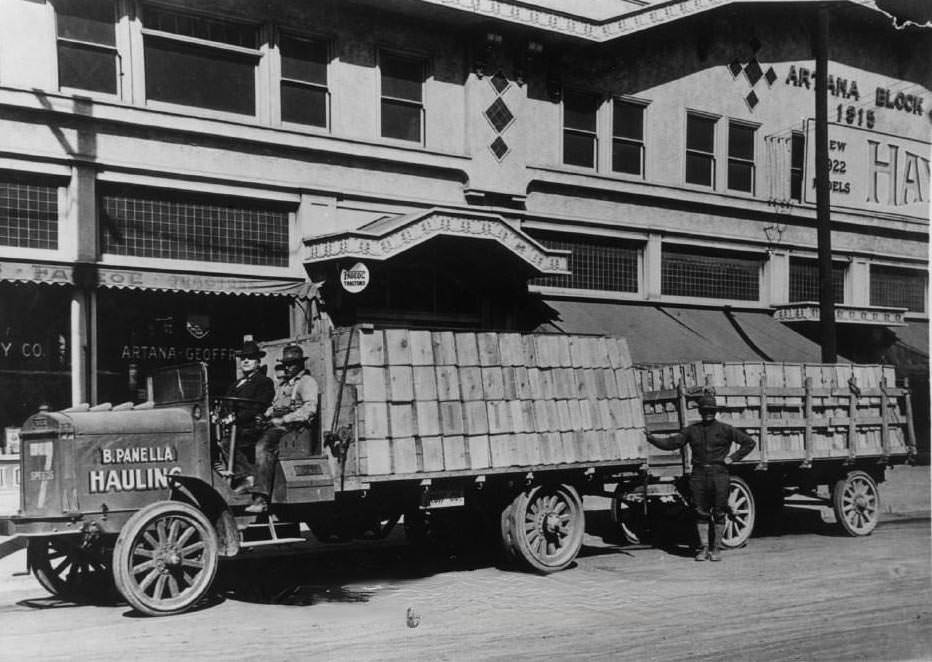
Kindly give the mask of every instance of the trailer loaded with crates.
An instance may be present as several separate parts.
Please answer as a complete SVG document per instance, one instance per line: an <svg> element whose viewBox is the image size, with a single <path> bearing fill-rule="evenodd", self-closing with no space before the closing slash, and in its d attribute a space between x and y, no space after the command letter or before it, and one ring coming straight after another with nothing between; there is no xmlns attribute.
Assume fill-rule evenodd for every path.
<svg viewBox="0 0 932 662"><path fill-rule="evenodd" d="M644 430L673 432L692 420L691 395L713 389L725 405L722 418L759 436L756 454L735 465L728 544L739 545L752 533L757 503L770 502L790 488L815 495L818 484L833 484L835 505L849 534L869 534L879 514L876 487L888 464L905 461L912 447L909 411L898 408L906 390L892 385L887 369L860 366L780 367L776 364L694 364L659 367L634 367L624 339L600 336L436 331L359 326L333 329L325 316L309 336L263 343L271 364L291 342L301 346L320 389L319 415L313 425L290 431L281 442L269 513L257 517L246 512L250 496L238 493L218 466L224 444L235 443L236 433L223 414L237 402L211 393L203 364L166 368L151 380L147 402L83 406L33 415L23 426L22 509L11 521L17 533L28 538L28 565L45 588L61 597L80 599L115 588L138 611L155 616L188 610L209 592L220 559L264 549L293 550L313 536L327 542L384 536L400 521L414 542L424 538L445 519L458 514L473 534L499 546L505 558L532 571L547 573L569 568L581 548L586 523L582 496L614 494L614 511L628 533L664 526L654 517L657 503L689 506L681 488L686 458L649 452Z"/></svg>

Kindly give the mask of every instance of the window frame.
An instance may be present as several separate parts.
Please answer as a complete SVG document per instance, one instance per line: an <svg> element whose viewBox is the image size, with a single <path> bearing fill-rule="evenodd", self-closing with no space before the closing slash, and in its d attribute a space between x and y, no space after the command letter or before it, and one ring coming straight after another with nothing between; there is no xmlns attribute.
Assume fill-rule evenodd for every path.
<svg viewBox="0 0 932 662"><path fill-rule="evenodd" d="M882 261L884 262L870 262L868 268L868 302L870 306L899 308L907 308L905 315L924 318L929 316L929 301L930 281L929 272L920 268ZM922 281L922 310L912 310L908 306L896 305L885 302L875 304L874 293L874 269L886 270L896 272L909 272Z"/></svg>
<svg viewBox="0 0 932 662"><path fill-rule="evenodd" d="M634 177L641 179L646 179L646 139L647 109L650 103L649 101L630 97L612 97L611 145L610 169L613 174L621 176ZM615 110L617 104L622 104L639 107L641 111L641 135L639 140L626 136L621 136L616 132L615 123ZM639 147L640 157L639 172L635 173L619 170L614 167L615 158L615 143L622 143Z"/></svg>
<svg viewBox="0 0 932 662"><path fill-rule="evenodd" d="M805 133L801 131L792 131L790 141L790 183L789 198L798 202L803 202L805 187L805 162L806 140ZM794 147L799 140L800 145L799 166L794 165ZM794 195L794 178L798 175L798 193Z"/></svg>
<svg viewBox="0 0 932 662"><path fill-rule="evenodd" d="M332 129L332 92L330 88L331 78L331 65L334 56L333 41L329 35L304 33L292 30L283 30L279 29L275 37L275 48L278 61L278 80L277 84L278 102L278 120L281 125L289 128L313 131L324 131L329 133ZM286 77L283 71L283 51L281 46L283 38L315 44L323 46L326 52L325 60L326 80L324 84ZM308 89L323 90L325 98L325 125L303 123L285 119L284 114L284 105L282 101L282 90L286 84L293 85Z"/></svg>
<svg viewBox="0 0 932 662"><path fill-rule="evenodd" d="M756 161L758 153L757 144L759 124L732 118L728 118L727 167L725 188L728 192L755 196L757 188L757 177ZM751 159L742 156L735 156L732 152L732 127L744 130L749 130L751 134ZM732 165L736 165L748 167L750 172L750 186L749 190L731 187L731 169Z"/></svg>
<svg viewBox="0 0 932 662"><path fill-rule="evenodd" d="M577 169L589 172L596 172L600 171L599 162L600 145L599 134L599 116L604 104L603 95L593 91L576 88L563 88L561 95L560 104L561 108L560 159L561 166ZM566 123L566 98L573 95L584 97L590 97L594 102L594 127L591 131L587 130L568 127ZM565 145L567 133L579 136L591 136L592 142L592 165L590 166L567 162Z"/></svg>
<svg viewBox="0 0 932 662"><path fill-rule="evenodd" d="M427 135L426 118L426 100L427 82L430 75L430 59L423 54L379 47L377 51L378 111L377 124L378 138L400 145L425 147ZM384 94L383 63L387 57L417 63L420 68L421 100L417 101L400 97L389 96ZM384 105L386 101L393 104L398 104L417 108L419 121L419 140L411 140L385 135L383 129Z"/></svg>
<svg viewBox="0 0 932 662"><path fill-rule="evenodd" d="M108 100L121 99L123 95L123 58L120 48L121 39L118 28L119 23L118 0L109 0L112 11L112 22L114 41L112 45L61 36L59 31L60 17L61 13L55 3L50 3L53 17L53 28L55 39L55 84L57 89L64 93L97 96ZM88 50L112 53L114 62L114 92L103 91L63 84L61 80L60 51L60 46L63 42Z"/></svg>
<svg viewBox="0 0 932 662"><path fill-rule="evenodd" d="M745 306L760 306L764 299L765 293L764 273L767 262L766 258L758 252L741 250L737 247L720 247L701 242L690 244L679 241L664 241L661 246L660 257L661 299L665 301L694 303L696 299L704 301L723 301ZM670 254L677 254L687 258L694 257L700 260L720 258L724 260L732 259L745 262L757 262L756 284L757 290L757 298L731 298L715 296L705 296L701 294L669 294L664 291L664 283L663 276L666 259Z"/></svg>
<svg viewBox="0 0 932 662"><path fill-rule="evenodd" d="M145 106L157 110L166 110L176 112L183 112L187 115L202 116L242 122L246 119L258 122L261 118L260 106L263 102L263 89L260 83L263 58L267 56L262 47L260 35L261 25L245 20L231 20L195 10L179 9L155 3L143 3L139 14L141 45L141 63L143 102ZM236 56L253 58L253 110L250 114L174 101L168 101L152 98L149 93L149 81L146 72L147 59L146 50L146 37L177 43L184 47L224 53ZM251 27L256 33L256 48L252 48L175 33L148 27L145 23L145 11L150 7L158 11L195 18L237 24Z"/></svg>
<svg viewBox="0 0 932 662"><path fill-rule="evenodd" d="M718 190L717 178L718 172L716 150L719 121L723 116L706 112L687 109L685 117L684 134L684 145L685 149L683 179L685 185L705 190ZM708 121L712 123L712 140L711 151L708 152L689 147L689 121L690 117ZM709 184L689 181L689 172L688 163L690 155L706 158L711 164Z"/></svg>

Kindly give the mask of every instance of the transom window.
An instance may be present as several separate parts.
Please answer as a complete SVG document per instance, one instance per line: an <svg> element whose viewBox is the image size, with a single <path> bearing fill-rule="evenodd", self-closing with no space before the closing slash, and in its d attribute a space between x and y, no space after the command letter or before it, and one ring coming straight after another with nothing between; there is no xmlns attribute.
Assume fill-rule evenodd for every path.
<svg viewBox="0 0 932 662"><path fill-rule="evenodd" d="M689 112L687 116L686 139L686 164L685 177L687 183L710 187L714 187L715 171L714 139L716 120L709 117Z"/></svg>
<svg viewBox="0 0 932 662"><path fill-rule="evenodd" d="M26 178L0 173L0 245L25 248L50 249L58 249L58 188L54 183L40 179Z"/></svg>
<svg viewBox="0 0 932 662"><path fill-rule="evenodd" d="M754 149L755 131L754 127L731 120L729 127L728 147L729 151L727 185L728 189L750 193L754 193L755 176Z"/></svg>
<svg viewBox="0 0 932 662"><path fill-rule="evenodd" d="M257 31L255 26L178 13L146 5L143 16L144 52L147 99L180 104L247 115L255 115L256 68L260 55L257 49Z"/></svg>
<svg viewBox="0 0 932 662"><path fill-rule="evenodd" d="M423 60L382 52L380 56L381 90L381 133L382 137L418 142L423 142L423 87L426 66Z"/></svg>
<svg viewBox="0 0 932 662"><path fill-rule="evenodd" d="M55 5L57 24L57 43L59 86L113 94L118 93L118 58L115 35L115 7L111 0L56 0Z"/></svg>
<svg viewBox="0 0 932 662"><path fill-rule="evenodd" d="M898 307L904 307L913 312L926 312L926 305L928 278L927 274L919 270L880 265L870 265L870 304L875 306Z"/></svg>
<svg viewBox="0 0 932 662"><path fill-rule="evenodd" d="M281 56L281 113L283 121L322 127L328 126L328 67L329 59L327 42L313 41L281 34L279 40L279 48Z"/></svg>
<svg viewBox="0 0 932 662"><path fill-rule="evenodd" d="M613 122L612 169L617 172L638 175L643 175L644 169L644 117L645 107L642 103L620 100L615 100L613 107Z"/></svg>
<svg viewBox="0 0 932 662"><path fill-rule="evenodd" d="M799 258L791 258L789 270L789 302L812 302L820 300L819 270L818 261L813 259ZM833 303L844 304L844 284L846 272L846 264L837 262L832 264Z"/></svg>
<svg viewBox="0 0 932 662"><path fill-rule="evenodd" d="M762 262L758 259L715 253L700 253L683 248L666 247L662 249L661 284L662 294L673 296L742 300L755 301L759 300L759 285Z"/></svg>
<svg viewBox="0 0 932 662"><path fill-rule="evenodd" d="M121 255L273 266L287 266L289 249L288 211L273 203L135 187L107 187L99 197L102 252Z"/></svg>
<svg viewBox="0 0 932 662"><path fill-rule="evenodd" d="M548 248L570 251L569 262L569 274L538 277L532 280L533 284L544 286L591 290L599 290L619 292L639 292L638 276L640 247L629 242L600 237L535 232L533 237Z"/></svg>
<svg viewBox="0 0 932 662"><path fill-rule="evenodd" d="M564 126L563 135L563 160L564 164L590 168L594 168L596 163L597 145L597 112L599 105L599 97L593 94L573 91L565 91L563 97Z"/></svg>

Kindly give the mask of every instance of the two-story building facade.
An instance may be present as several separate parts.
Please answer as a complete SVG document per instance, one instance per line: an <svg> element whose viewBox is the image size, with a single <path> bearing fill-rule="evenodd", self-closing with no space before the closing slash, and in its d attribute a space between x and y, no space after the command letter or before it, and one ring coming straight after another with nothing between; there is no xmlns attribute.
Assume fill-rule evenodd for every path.
<svg viewBox="0 0 932 662"><path fill-rule="evenodd" d="M625 334L636 361L740 360L819 361L814 171L814 2L743 3L726 0L556 2L446 0L281 2L148 0L0 0L0 425L13 427L38 406L136 398L151 367L186 360L207 360L220 382L231 377L233 351L246 333L262 339L298 333L319 304L343 322ZM840 353L851 360L895 362L919 389L928 387L928 258L930 110L929 29L900 25L869 0L830 2L829 99L833 265Z"/></svg>

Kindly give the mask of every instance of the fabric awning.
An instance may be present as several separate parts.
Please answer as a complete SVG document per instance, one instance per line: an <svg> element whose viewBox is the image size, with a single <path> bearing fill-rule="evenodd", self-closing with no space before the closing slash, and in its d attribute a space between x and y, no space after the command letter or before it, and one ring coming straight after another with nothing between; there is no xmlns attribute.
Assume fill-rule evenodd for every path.
<svg viewBox="0 0 932 662"><path fill-rule="evenodd" d="M425 211L406 215L383 217L365 224L354 230L304 239L308 249L307 266L341 259L381 261L388 260L434 238L443 236L485 240L496 243L540 275L568 274L568 251L547 248L500 216L435 208Z"/></svg>
<svg viewBox="0 0 932 662"><path fill-rule="evenodd" d="M71 285L74 281L73 266L69 264L64 264L0 260L0 281L37 283L44 284Z"/></svg>
<svg viewBox="0 0 932 662"><path fill-rule="evenodd" d="M891 328L890 330L895 337L893 344L884 352L884 359L895 365L901 372L912 377L921 376L928 380L929 368L929 323L925 321L909 321L906 326Z"/></svg>
<svg viewBox="0 0 932 662"><path fill-rule="evenodd" d="M773 319L767 312L737 312L715 309L572 300L549 299L545 302L558 314L554 320L539 329L572 333L591 333L624 336L627 340L635 363L648 364L694 361L746 361L819 362L822 354L818 345Z"/></svg>
<svg viewBox="0 0 932 662"><path fill-rule="evenodd" d="M190 292L196 293L243 295L284 296L296 296L302 293L306 285L305 279L276 279L230 276L222 274L199 274L153 271L105 267L101 266L97 270L97 278L99 286L108 288Z"/></svg>

